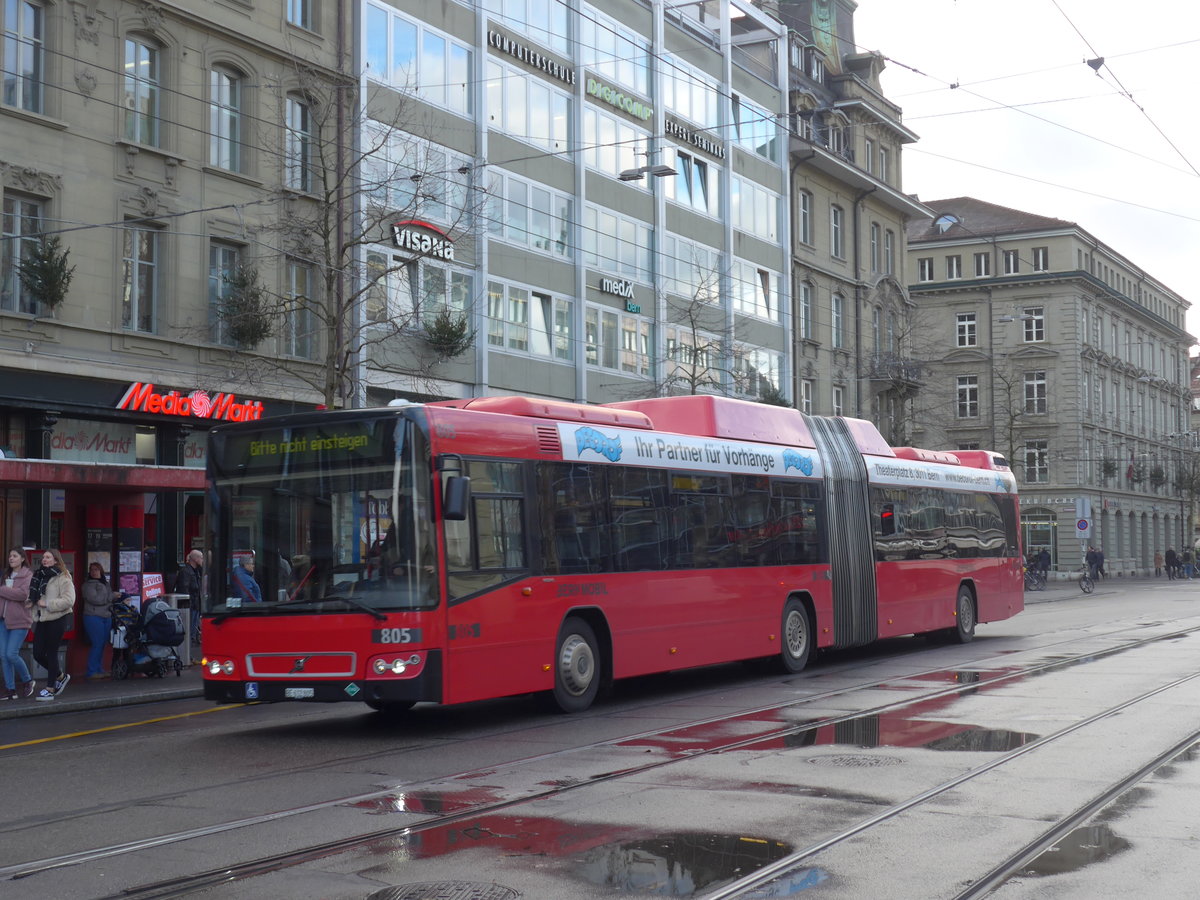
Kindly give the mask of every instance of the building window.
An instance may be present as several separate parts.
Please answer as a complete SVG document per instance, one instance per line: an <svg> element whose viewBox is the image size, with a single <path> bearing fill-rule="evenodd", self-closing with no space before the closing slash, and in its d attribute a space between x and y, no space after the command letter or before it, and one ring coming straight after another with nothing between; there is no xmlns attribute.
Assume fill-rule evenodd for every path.
<svg viewBox="0 0 1200 900"><path fill-rule="evenodd" d="M3 202L3 226L0 232L0 309L33 314L40 314L39 305L21 282L18 275L18 270L21 259L28 255L41 239L42 222L44 214L43 203L38 200L5 194Z"/></svg>
<svg viewBox="0 0 1200 900"><path fill-rule="evenodd" d="M934 259L928 258L918 258L918 280L921 282L932 282L934 279Z"/></svg>
<svg viewBox="0 0 1200 900"><path fill-rule="evenodd" d="M1023 449L1024 459L1025 479L1026 483L1047 483L1049 479L1049 460L1048 441L1041 440L1026 441Z"/></svg>
<svg viewBox="0 0 1200 900"><path fill-rule="evenodd" d="M975 313L959 313L957 317L957 347L973 347L978 345L977 324L977 318Z"/></svg>
<svg viewBox="0 0 1200 900"><path fill-rule="evenodd" d="M720 208L719 195L719 180L715 169L711 169L709 163L691 154L675 150L673 167L678 172L677 176L659 179L663 184L666 197L675 202L710 215L718 215ZM671 153L670 147L663 155L669 166Z"/></svg>
<svg viewBox="0 0 1200 900"><path fill-rule="evenodd" d="M888 275L895 275L895 233L889 229L885 231L884 242L884 272Z"/></svg>
<svg viewBox="0 0 1200 900"><path fill-rule="evenodd" d="M589 104L585 106L583 114L583 161L588 166L617 179L625 170L637 169L645 163L646 157L639 153L648 146L650 134L618 118L604 113ZM627 186L648 191L654 181L674 182L683 176L677 175L665 179L645 178L624 182ZM510 119L514 109L496 110L490 101L488 113L494 123L498 122L498 114ZM562 134L554 134L555 149L565 149L567 134L564 120ZM513 131L514 125L508 124L505 128L514 136L529 133L525 130ZM674 185L662 185L668 196L674 196ZM664 164L669 164L670 150L664 155ZM691 184L685 186L685 196L690 196ZM529 138L533 143L543 143L534 135ZM510 82L505 90L511 94L514 86ZM495 65L489 62L489 72ZM560 138L563 143L558 147Z"/></svg>
<svg viewBox="0 0 1200 900"><path fill-rule="evenodd" d="M604 78L646 97L649 92L650 48L646 38L602 13L595 6L585 6L578 17L580 32L580 64L592 70ZM548 37L552 40L559 40L560 33L563 46L558 47L537 35L538 42L564 53L570 52L566 41L569 10L565 4L551 3L548 14L560 17L561 21ZM540 7L538 17L544 29L547 19L546 4L535 1L530 6ZM503 0L487 0L489 10L501 6Z"/></svg>
<svg viewBox="0 0 1200 900"><path fill-rule="evenodd" d="M845 388L838 386L832 388L832 414L836 416L844 415L844 406Z"/></svg>
<svg viewBox="0 0 1200 900"><path fill-rule="evenodd" d="M312 29L312 8L314 0L287 0L287 20L290 24L310 30Z"/></svg>
<svg viewBox="0 0 1200 900"><path fill-rule="evenodd" d="M149 146L159 146L159 83L159 50L137 38L128 38L125 42L125 74L124 79L125 139Z"/></svg>
<svg viewBox="0 0 1200 900"><path fill-rule="evenodd" d="M955 445L957 450L977 450L981 449L979 441L968 441L966 442L959 442Z"/></svg>
<svg viewBox="0 0 1200 900"><path fill-rule="evenodd" d="M812 284L806 281L800 284L799 289L798 328L801 339L812 339L812 311L813 289Z"/></svg>
<svg viewBox="0 0 1200 900"><path fill-rule="evenodd" d="M718 101L720 94L717 82L699 69L684 62L679 57L665 54L662 57L662 91L665 107L672 112L704 128L714 128L718 126Z"/></svg>
<svg viewBox="0 0 1200 900"><path fill-rule="evenodd" d="M872 329L873 345L874 351L879 354L882 350L881 310L877 307L872 307L872 321L871 325Z"/></svg>
<svg viewBox="0 0 1200 900"><path fill-rule="evenodd" d="M880 180L886 183L890 181L890 149L886 147L881 146L879 150L879 162L877 176Z"/></svg>
<svg viewBox="0 0 1200 900"><path fill-rule="evenodd" d="M1023 310L1024 339L1025 343L1045 341L1045 316L1043 307L1028 307ZM1116 344L1115 332L1114 334L1114 348Z"/></svg>
<svg viewBox="0 0 1200 900"><path fill-rule="evenodd" d="M235 172L242 171L241 133L243 112L243 78L232 70L214 69L210 71L210 145L209 162L214 166Z"/></svg>
<svg viewBox="0 0 1200 900"><path fill-rule="evenodd" d="M812 245L812 205L813 197L811 193L806 191L800 191L798 195L799 203L799 231L798 238L801 243Z"/></svg>
<svg viewBox="0 0 1200 900"><path fill-rule="evenodd" d="M617 275L647 284L652 281L652 251L651 228L647 223L615 214L604 208L589 205L584 210L582 234L583 238L583 256L585 264L609 274ZM553 228L561 227L562 239L553 241L549 251L558 255L569 255L566 238L572 201L570 197L554 193L551 198L559 212L552 218ZM538 197L540 189L530 185L536 206L542 202ZM672 278L677 268L671 265Z"/></svg>
<svg viewBox="0 0 1200 900"><path fill-rule="evenodd" d="M241 250L236 246L213 240L210 245L208 287L210 319L212 323L212 335L215 343L230 345L234 344L222 319L221 312L232 290L232 281L240 265L241 259Z"/></svg>
<svg viewBox="0 0 1200 900"><path fill-rule="evenodd" d="M779 195L748 179L735 176L730 179L730 210L734 227L742 231L772 242L777 241L781 199Z"/></svg>
<svg viewBox="0 0 1200 900"><path fill-rule="evenodd" d="M682 388L689 393L719 388L721 382L720 362L727 356L721 340L715 336L697 331L691 327L666 326L664 330L664 339L666 354L665 376L667 388Z"/></svg>
<svg viewBox="0 0 1200 900"><path fill-rule="evenodd" d="M873 141L869 138L865 138L862 164L864 169L867 174L873 174L875 145Z"/></svg>
<svg viewBox="0 0 1200 900"><path fill-rule="evenodd" d="M773 351L746 346L735 347L733 365L733 386L736 393L754 399L762 397L766 392L779 390L782 365L782 354Z"/></svg>
<svg viewBox="0 0 1200 900"><path fill-rule="evenodd" d="M979 414L979 395L978 376L973 375L957 376L957 418L977 418Z"/></svg>
<svg viewBox="0 0 1200 900"><path fill-rule="evenodd" d="M835 348L842 348L845 344L845 304L842 295L834 293L831 299L831 319L832 343Z"/></svg>
<svg viewBox="0 0 1200 900"><path fill-rule="evenodd" d="M122 322L124 328L150 333L156 331L156 311L159 288L159 234L157 230L143 227L126 226L123 231Z"/></svg>
<svg viewBox="0 0 1200 900"><path fill-rule="evenodd" d="M1048 247L1036 247L1032 249L1032 269L1036 272L1049 271L1048 254Z"/></svg>
<svg viewBox="0 0 1200 900"><path fill-rule="evenodd" d="M844 257L844 213L842 208L833 204L830 208L830 224L831 254L835 257L840 259Z"/></svg>
<svg viewBox="0 0 1200 900"><path fill-rule="evenodd" d="M287 303L285 327L285 353L291 356L309 359L315 356L316 334L312 292L313 286L313 266L294 260L288 260L287 264L285 293Z"/></svg>
<svg viewBox="0 0 1200 900"><path fill-rule="evenodd" d="M810 379L803 379L800 384L800 412L811 415L813 412L813 406L812 401L814 389L814 382Z"/></svg>
<svg viewBox="0 0 1200 900"><path fill-rule="evenodd" d="M732 98L735 142L748 151L772 161L776 161L778 157L777 125L774 116L766 109L734 93Z"/></svg>
<svg viewBox="0 0 1200 900"><path fill-rule="evenodd" d="M946 257L946 278L949 280L961 279L962 275L962 259L960 255L951 255Z"/></svg>
<svg viewBox="0 0 1200 900"><path fill-rule="evenodd" d="M462 115L470 115L472 52L468 45L451 39L447 35L402 16L387 8L368 3L365 8L363 45L368 76L403 91L414 93L432 105ZM527 132L523 128L512 133L524 136ZM549 109L548 102L542 108Z"/></svg>
<svg viewBox="0 0 1200 900"><path fill-rule="evenodd" d="M1017 250L1005 250L1002 252L1004 267L1004 274L1008 275L1019 273L1019 254Z"/></svg>
<svg viewBox="0 0 1200 900"><path fill-rule="evenodd" d="M1024 372L1025 414L1047 414L1047 379L1045 371Z"/></svg>
<svg viewBox="0 0 1200 900"><path fill-rule="evenodd" d="M990 262L991 258L990 253L978 253L974 254L974 261L975 277L988 277L991 275L990 268Z"/></svg>
<svg viewBox="0 0 1200 900"><path fill-rule="evenodd" d="M28 0L6 0L4 9L3 82L3 104L35 112L42 112L45 57L44 34L44 10L42 5Z"/></svg>
<svg viewBox="0 0 1200 900"><path fill-rule="evenodd" d="M772 321L778 321L780 317L779 290L779 274L772 271L742 260L734 260L731 276L732 304L736 312Z"/></svg>
<svg viewBox="0 0 1200 900"><path fill-rule="evenodd" d="M872 274L880 272L881 258L881 226L873 221L870 225L870 265Z"/></svg>
<svg viewBox="0 0 1200 900"><path fill-rule="evenodd" d="M571 359L571 320L573 305L570 300L554 297L547 293L520 286L493 281L488 283L488 344L493 347L540 357L567 361Z"/></svg>
<svg viewBox="0 0 1200 900"><path fill-rule="evenodd" d="M300 98L290 96L286 98L285 147L285 185L292 190L307 192L314 189L313 154L313 138L309 104ZM439 179L443 173L438 173Z"/></svg>

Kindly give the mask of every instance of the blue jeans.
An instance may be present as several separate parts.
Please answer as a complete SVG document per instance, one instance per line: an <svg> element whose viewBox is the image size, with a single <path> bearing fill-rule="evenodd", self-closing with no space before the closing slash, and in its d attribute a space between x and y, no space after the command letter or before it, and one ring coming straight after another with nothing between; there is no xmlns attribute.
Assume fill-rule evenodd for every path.
<svg viewBox="0 0 1200 900"><path fill-rule="evenodd" d="M0 662L2 668L5 687L8 692L14 691L18 683L25 683L32 680L28 667L20 653L20 648L29 629L26 627L10 630L0 620Z"/></svg>
<svg viewBox="0 0 1200 900"><path fill-rule="evenodd" d="M91 645L88 656L86 676L91 677L100 674L103 670L103 655L109 640L111 625L111 618L91 615L83 615L84 628Z"/></svg>

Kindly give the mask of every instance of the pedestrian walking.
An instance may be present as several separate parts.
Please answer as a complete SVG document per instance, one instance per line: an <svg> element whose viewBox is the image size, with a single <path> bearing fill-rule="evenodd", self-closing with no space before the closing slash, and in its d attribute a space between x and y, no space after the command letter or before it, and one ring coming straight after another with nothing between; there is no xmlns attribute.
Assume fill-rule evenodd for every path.
<svg viewBox="0 0 1200 900"><path fill-rule="evenodd" d="M199 549L193 549L187 555L184 566L180 568L175 581L175 592L189 595L191 636L193 648L200 646L201 634L201 600L203 584L203 554Z"/></svg>
<svg viewBox="0 0 1200 900"><path fill-rule="evenodd" d="M1102 549L1097 549L1096 554L1097 569L1099 576L1106 579L1108 576L1105 567L1105 555Z"/></svg>
<svg viewBox="0 0 1200 900"><path fill-rule="evenodd" d="M1168 548L1165 555L1165 564L1168 580L1174 580L1176 577L1177 559L1177 555L1173 548Z"/></svg>
<svg viewBox="0 0 1200 900"><path fill-rule="evenodd" d="M104 668L104 652L108 645L111 629L111 607L114 597L114 593L101 564L93 561L89 567L89 573L81 588L83 603L83 619L84 629L90 644L85 680L105 677L109 674Z"/></svg>
<svg viewBox="0 0 1200 900"><path fill-rule="evenodd" d="M0 700L13 700L33 695L35 683L24 660L20 654L20 649L27 633L32 626L32 611L29 599L29 590L32 574L24 549L14 548L9 551L7 563L0 586L0 653L5 691Z"/></svg>
<svg viewBox="0 0 1200 900"><path fill-rule="evenodd" d="M1038 554L1037 558L1038 568L1043 575L1047 575L1051 566L1051 556L1049 552L1046 548L1042 548Z"/></svg>
<svg viewBox="0 0 1200 900"><path fill-rule="evenodd" d="M1180 561L1182 568L1184 578L1190 580L1193 575L1193 553L1191 548L1184 548L1180 555Z"/></svg>
<svg viewBox="0 0 1200 900"><path fill-rule="evenodd" d="M1085 555L1085 562L1087 566L1089 574L1093 581L1097 580L1099 568L1097 550L1090 545Z"/></svg>
<svg viewBox="0 0 1200 900"><path fill-rule="evenodd" d="M1161 551L1156 551L1154 555L1154 559L1155 577L1160 577L1162 573L1162 569L1164 564L1164 558Z"/></svg>
<svg viewBox="0 0 1200 900"><path fill-rule="evenodd" d="M58 660L58 650L64 634L72 622L72 613L76 596L73 579L60 552L54 548L42 553L41 566L32 574L29 597L34 606L33 611L34 630L33 657L47 672L47 686L39 692L36 699L42 701L51 701L65 690L71 676L61 671Z"/></svg>

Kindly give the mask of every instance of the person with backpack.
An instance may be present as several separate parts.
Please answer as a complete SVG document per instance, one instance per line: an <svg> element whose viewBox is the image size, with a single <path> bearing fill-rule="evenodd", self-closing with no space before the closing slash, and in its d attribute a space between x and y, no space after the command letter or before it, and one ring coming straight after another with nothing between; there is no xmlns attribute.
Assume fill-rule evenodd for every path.
<svg viewBox="0 0 1200 900"><path fill-rule="evenodd" d="M71 623L76 594L72 576L60 552L51 548L42 554L41 565L31 578L29 598L33 605L34 638L33 643L33 657L47 672L48 685L37 694L38 701L52 701L65 690L71 676L60 670L58 658L58 651L64 635Z"/></svg>

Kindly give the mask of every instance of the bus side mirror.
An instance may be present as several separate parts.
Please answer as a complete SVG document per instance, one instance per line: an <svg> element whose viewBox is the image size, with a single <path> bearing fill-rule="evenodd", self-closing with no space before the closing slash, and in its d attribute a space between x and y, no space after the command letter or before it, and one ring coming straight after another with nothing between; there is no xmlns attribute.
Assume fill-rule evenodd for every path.
<svg viewBox="0 0 1200 900"><path fill-rule="evenodd" d="M470 478L465 476L453 475L445 479L442 508L442 515L445 520L467 520L468 514L470 491Z"/></svg>

